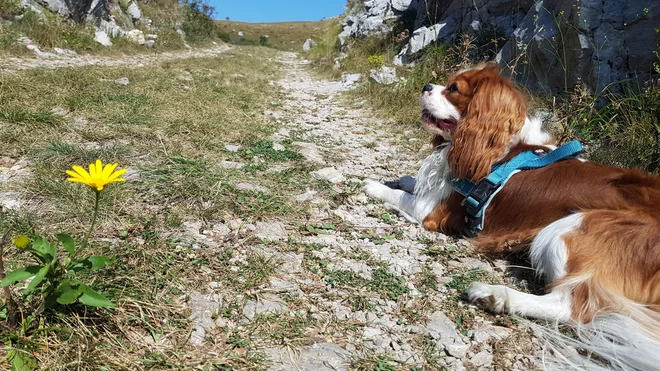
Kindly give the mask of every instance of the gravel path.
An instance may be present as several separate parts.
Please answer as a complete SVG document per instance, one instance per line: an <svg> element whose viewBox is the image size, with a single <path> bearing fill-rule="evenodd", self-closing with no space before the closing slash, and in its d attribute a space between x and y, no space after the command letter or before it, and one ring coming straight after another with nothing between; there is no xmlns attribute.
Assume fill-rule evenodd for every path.
<svg viewBox="0 0 660 371"><path fill-rule="evenodd" d="M99 66L124 66L139 67L150 63L191 58L212 57L231 49L231 47L224 45L217 45L211 48L201 49L190 49L182 51L157 53L134 55L118 57L113 55L107 56L79 55L68 56L64 55L54 55L50 58L33 58L11 57L0 58L0 69L10 71L14 70L45 69L52 69L72 67Z"/></svg>
<svg viewBox="0 0 660 371"><path fill-rule="evenodd" d="M414 172L423 156L396 145L397 139L382 120L370 118L366 111L346 108L339 98L343 92L351 88L351 84L321 80L311 75L308 61L300 60L294 53L283 53L275 62L282 64L285 75L278 83L289 95L280 110L264 112L284 125L273 137L274 142L286 140L295 132L300 141L293 143L310 162L322 168L310 174L314 177L329 182L336 193L345 195L345 202L334 203L311 191L296 197L310 204L310 220L337 218L350 227L345 231L330 231L310 236L289 233L288 238L307 245L321 246L317 250L300 254L282 253L268 247L260 251L277 257L286 263L269 291L277 292L283 288L296 290L315 318L323 322L352 323L356 326L344 331L335 329L327 333L324 341L307 346L265 349L274 370L324 370L347 369L352 362L353 367L368 369L382 362L406 369L514 369L527 370L539 367L538 358L538 346L527 330L515 326L509 317L493 317L468 306L459 299L465 284L474 277L504 283L503 261L488 262L473 256L469 244L437 233L429 233L407 221L381 204L369 200L358 185L364 177L389 181ZM365 285L365 305L355 305L355 290L338 288L330 283L327 272L351 272ZM244 313L254 314L287 311L279 296L270 296L247 304ZM305 269L304 259L323 260L326 274L321 281L326 286L320 289L318 276Z"/></svg>

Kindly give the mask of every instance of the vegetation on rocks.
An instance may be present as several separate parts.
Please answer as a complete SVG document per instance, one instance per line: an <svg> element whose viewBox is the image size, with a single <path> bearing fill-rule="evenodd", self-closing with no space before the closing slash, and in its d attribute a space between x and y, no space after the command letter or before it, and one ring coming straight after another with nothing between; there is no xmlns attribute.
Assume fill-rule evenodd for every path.
<svg viewBox="0 0 660 371"><path fill-rule="evenodd" d="M648 81L643 82L628 80L610 84L601 91L594 91L583 84L578 84L552 95L528 91L530 113L543 112L548 127L561 140L579 139L588 145L588 155L594 160L623 167L636 167L653 172L660 172L660 67L660 56ZM370 104L380 116L412 127L417 125L420 110L415 103L423 86L429 82L442 85L450 74L484 61L491 61L505 41L497 29L483 26L479 31L457 34L451 43L437 41L414 55L414 65L407 67L396 66L397 75L403 77L403 81L395 85L383 85L371 80L360 85L353 93L356 97L368 98ZM308 55L323 74L337 79L345 73L358 73L367 76L382 59L388 66L407 39L405 22L395 24L391 33L359 39L349 39L343 48L337 40L341 19L337 21L330 31ZM657 49L656 55L660 55L660 43L649 47Z"/></svg>

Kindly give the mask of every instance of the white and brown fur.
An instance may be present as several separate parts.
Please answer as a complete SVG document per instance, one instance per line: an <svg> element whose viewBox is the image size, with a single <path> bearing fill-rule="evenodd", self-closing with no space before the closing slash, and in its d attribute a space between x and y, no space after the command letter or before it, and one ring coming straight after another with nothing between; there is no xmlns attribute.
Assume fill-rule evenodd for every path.
<svg viewBox="0 0 660 371"><path fill-rule="evenodd" d="M485 211L485 228L474 242L480 251L494 253L510 250L528 249L533 267L547 284L547 294L541 295L527 294L505 286L472 283L468 290L469 300L480 307L498 313L507 313L575 325L581 337L577 345L597 352L615 368L625 370L660 369L660 178L638 171L597 164L576 159L562 161L540 169L524 171L514 175ZM452 189L448 176L450 172L477 182L486 177L493 165L525 150L550 150L555 147L552 137L541 130L540 120L527 118L524 96L492 65L462 72L450 78L447 86L427 85L419 99L423 109L422 123L435 137L437 150L425 159L415 183L407 179L405 189L393 189L372 180L366 180L365 189L368 194L391 204L427 229L452 234L461 234L465 221L463 197ZM578 369L601 367L569 355L566 360ZM550 336L555 344L565 345L574 341L555 332Z"/></svg>

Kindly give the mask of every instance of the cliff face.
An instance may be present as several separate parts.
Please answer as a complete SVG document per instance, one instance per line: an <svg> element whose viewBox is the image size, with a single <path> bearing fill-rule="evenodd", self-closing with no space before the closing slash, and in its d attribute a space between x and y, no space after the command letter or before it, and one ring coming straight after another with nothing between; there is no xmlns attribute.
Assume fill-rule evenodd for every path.
<svg viewBox="0 0 660 371"><path fill-rule="evenodd" d="M415 18L410 40L393 62L400 65L409 63L411 55L437 40L452 41L458 33L477 32L484 27L493 27L506 36L507 42L495 59L507 68L517 80L533 89L551 91L570 88L581 82L598 91L612 83L630 78L649 79L654 72L654 63L658 62L657 52L660 24L660 3L656 0L537 0L397 0L372 0L363 2L364 7L356 7L345 19L344 30L340 36L342 43L349 37L361 37L390 33L392 21L406 14L414 13Z"/></svg>

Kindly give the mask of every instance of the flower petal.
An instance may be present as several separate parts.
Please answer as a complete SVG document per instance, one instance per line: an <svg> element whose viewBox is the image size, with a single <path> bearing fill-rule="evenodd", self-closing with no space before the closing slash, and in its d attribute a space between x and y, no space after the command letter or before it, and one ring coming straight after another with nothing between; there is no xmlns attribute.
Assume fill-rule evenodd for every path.
<svg viewBox="0 0 660 371"><path fill-rule="evenodd" d="M71 182L77 182L81 183L86 184L86 181L82 180L84 179L76 178L68 178L67 180Z"/></svg>
<svg viewBox="0 0 660 371"><path fill-rule="evenodd" d="M125 179L123 178L118 178L114 179L108 182L108 183L121 182L125 182Z"/></svg>
<svg viewBox="0 0 660 371"><path fill-rule="evenodd" d="M120 170L119 170L110 175L106 180L108 182L110 182L122 175L127 171L126 169L122 169Z"/></svg>
<svg viewBox="0 0 660 371"><path fill-rule="evenodd" d="M83 168L80 166L74 165L72 168L74 171L78 173L81 177L87 181L91 181L91 177L89 173Z"/></svg>
<svg viewBox="0 0 660 371"><path fill-rule="evenodd" d="M107 164L103 170L102 174L102 178L105 179L107 179L112 173L118 165L119 164L116 163L112 164Z"/></svg>
<svg viewBox="0 0 660 371"><path fill-rule="evenodd" d="M98 159L96 161L96 175L97 177L101 177L103 170L102 160Z"/></svg>

